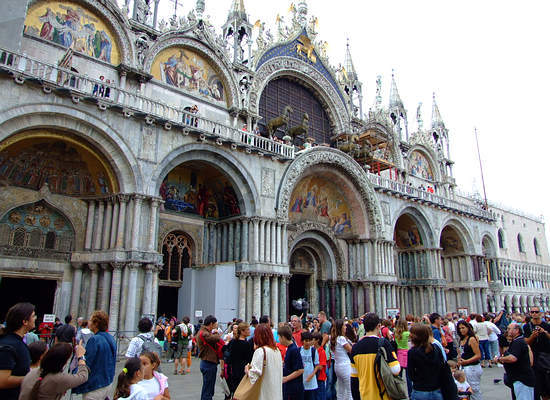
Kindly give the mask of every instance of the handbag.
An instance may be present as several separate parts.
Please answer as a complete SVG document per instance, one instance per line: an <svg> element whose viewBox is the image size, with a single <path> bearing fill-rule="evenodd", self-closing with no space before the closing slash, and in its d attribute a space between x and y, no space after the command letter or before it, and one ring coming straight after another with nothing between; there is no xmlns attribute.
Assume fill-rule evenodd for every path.
<svg viewBox="0 0 550 400"><path fill-rule="evenodd" d="M262 346L263 354L263 362L262 375L255 381L257 382L252 383L248 374L245 374L239 384L233 396L233 400L258 400L260 393L262 380L265 372L266 364L266 353L264 348Z"/></svg>

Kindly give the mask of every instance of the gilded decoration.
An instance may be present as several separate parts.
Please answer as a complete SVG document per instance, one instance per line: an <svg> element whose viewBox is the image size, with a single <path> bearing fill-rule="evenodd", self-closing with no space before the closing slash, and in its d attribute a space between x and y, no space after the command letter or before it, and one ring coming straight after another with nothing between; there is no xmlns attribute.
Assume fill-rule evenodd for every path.
<svg viewBox="0 0 550 400"><path fill-rule="evenodd" d="M56 43L72 50L114 65L119 65L121 57L118 46L111 28L99 17L94 13L74 3L65 1L39 1L29 7L25 23L25 34L41 38Z"/></svg>
<svg viewBox="0 0 550 400"><path fill-rule="evenodd" d="M401 248L408 248L423 247L424 245L422 237L420 234L418 227L414 219L408 215L402 215L398 220L394 233L394 240L396 243L396 247Z"/></svg>
<svg viewBox="0 0 550 400"><path fill-rule="evenodd" d="M196 162L190 163L185 163L172 170L163 181L159 190L159 194L165 202L163 209L199 215L204 218L215 219L240 215L241 212L236 192L226 176L218 170L205 163Z"/></svg>
<svg viewBox="0 0 550 400"><path fill-rule="evenodd" d="M208 100L217 102L222 105L226 105L226 95L224 86L219 75L205 58L188 48L178 47L170 47L162 51L158 54L153 62L151 69L151 73L156 79L171 86L183 89Z"/></svg>
<svg viewBox="0 0 550 400"><path fill-rule="evenodd" d="M315 176L310 176L303 179L296 187L291 198L289 216L290 221L294 222L298 222L306 220L319 222L329 226L335 234L340 234L352 232L352 223L351 210L341 190L334 184L326 179Z"/></svg>
<svg viewBox="0 0 550 400"><path fill-rule="evenodd" d="M427 180L434 181L434 176L433 171L429 161L423 154L418 151L413 151L410 156L410 171L411 175L420 177Z"/></svg>
<svg viewBox="0 0 550 400"><path fill-rule="evenodd" d="M49 132L40 131L25 134L21 134L11 138L0 144L0 182L4 180L5 184L38 190L47 182L49 190L53 193L74 196L104 195L118 191L113 172L110 168L94 150L84 144L65 135Z"/></svg>

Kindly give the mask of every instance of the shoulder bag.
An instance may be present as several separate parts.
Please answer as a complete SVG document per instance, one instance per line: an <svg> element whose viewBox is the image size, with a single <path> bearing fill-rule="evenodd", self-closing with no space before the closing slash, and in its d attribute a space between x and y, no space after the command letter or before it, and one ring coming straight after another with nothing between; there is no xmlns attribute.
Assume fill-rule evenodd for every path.
<svg viewBox="0 0 550 400"><path fill-rule="evenodd" d="M234 393L233 400L256 400L259 398L261 387L263 377L265 373L266 363L266 353L264 348L262 346L263 354L263 362L262 375L255 381L257 382L252 383L248 374L245 374L242 379Z"/></svg>

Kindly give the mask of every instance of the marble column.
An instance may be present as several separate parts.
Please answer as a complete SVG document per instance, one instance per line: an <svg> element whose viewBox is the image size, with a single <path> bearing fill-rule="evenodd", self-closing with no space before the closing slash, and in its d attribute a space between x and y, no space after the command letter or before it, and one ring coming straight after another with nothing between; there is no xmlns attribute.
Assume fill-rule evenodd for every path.
<svg viewBox="0 0 550 400"><path fill-rule="evenodd" d="M88 317L92 315L96 308L97 291L98 285L98 264L89 264L88 266L90 270L90 284L88 296L87 315Z"/></svg>
<svg viewBox="0 0 550 400"><path fill-rule="evenodd" d="M203 230L202 257L202 261L203 265L208 263L208 259L209 239L208 224L205 220L205 222L203 225Z"/></svg>
<svg viewBox="0 0 550 400"><path fill-rule="evenodd" d="M223 262L223 243L222 245L223 239L222 240L223 232L223 224L219 223L218 222L215 226L216 250L216 263L220 263Z"/></svg>
<svg viewBox="0 0 550 400"><path fill-rule="evenodd" d="M228 225L228 240L227 261L235 261L234 252L235 231L235 223L231 221Z"/></svg>
<svg viewBox="0 0 550 400"><path fill-rule="evenodd" d="M319 295L320 309L322 311L327 311L326 293L325 290L325 282L321 280L318 280L318 285L320 296Z"/></svg>
<svg viewBox="0 0 550 400"><path fill-rule="evenodd" d="M280 281L280 285L279 296L280 300L279 307L279 322L286 322L288 317L287 313L288 313L287 293L289 276L281 276Z"/></svg>
<svg viewBox="0 0 550 400"><path fill-rule="evenodd" d="M371 311L370 309L371 307L370 299L369 288L367 283L363 282L362 286L363 292L364 309L364 313L367 313Z"/></svg>
<svg viewBox="0 0 550 400"><path fill-rule="evenodd" d="M117 196L113 196L112 195L111 200L113 204L112 210L112 214L110 238L109 248L115 248L116 244L117 232L119 212L119 204L117 200Z"/></svg>
<svg viewBox="0 0 550 400"><path fill-rule="evenodd" d="M239 275L238 273L239 281L239 318L243 320L243 321L247 321L246 310L247 293L246 292L247 287L246 282L246 275L242 273L240 273Z"/></svg>
<svg viewBox="0 0 550 400"><path fill-rule="evenodd" d="M375 284L374 289L375 287L375 301L376 303L375 307L375 311L379 316L383 316L382 303L381 287L379 284Z"/></svg>
<svg viewBox="0 0 550 400"><path fill-rule="evenodd" d="M75 316L79 315L80 297L81 293L82 275L82 263L72 263L73 271L73 278L72 285L71 302L70 311L71 315Z"/></svg>
<svg viewBox="0 0 550 400"><path fill-rule="evenodd" d="M88 200L88 207L87 222L85 238L85 249L87 250L91 249L92 244L93 230L94 225L95 207L95 202L94 200L90 200L89 202Z"/></svg>
<svg viewBox="0 0 550 400"><path fill-rule="evenodd" d="M216 233L215 225L209 222L208 227L209 242L208 257L208 262L209 264L213 264L217 262L216 257L217 248Z"/></svg>
<svg viewBox="0 0 550 400"><path fill-rule="evenodd" d="M282 243L281 245L282 240L281 235L282 235L281 230L281 226L278 222L276 225L276 262L277 264L281 264L282 260Z"/></svg>
<svg viewBox="0 0 550 400"><path fill-rule="evenodd" d="M152 311L153 274L154 264L147 264L145 267L144 286L142 300L142 314L148 315L149 314L154 314Z"/></svg>
<svg viewBox="0 0 550 400"><path fill-rule="evenodd" d="M335 282L329 282L328 285L329 285L330 301L330 316L336 319L336 286Z"/></svg>
<svg viewBox="0 0 550 400"><path fill-rule="evenodd" d="M273 263L277 263L276 253L277 251L277 245L276 226L276 222L274 221L272 222L271 223L271 241L270 239L271 245L271 257L270 262Z"/></svg>
<svg viewBox="0 0 550 400"><path fill-rule="evenodd" d="M262 220L259 221L259 257L258 261L260 262L264 262L265 260L265 225L266 221L262 219Z"/></svg>
<svg viewBox="0 0 550 400"><path fill-rule="evenodd" d="M132 229L131 241L130 245L132 250L137 250L139 245L139 238L141 237L140 233L142 200L144 197L140 195L136 194L133 199L133 206Z"/></svg>
<svg viewBox="0 0 550 400"><path fill-rule="evenodd" d="M340 310L342 318L347 315L346 310L346 284L345 282L341 282L340 284L339 282L340 294L340 300L341 298L340 305Z"/></svg>
<svg viewBox="0 0 550 400"><path fill-rule="evenodd" d="M247 219L244 219L240 222L242 222L241 237L241 260L244 261L248 261L249 259L248 253L249 253L248 247L249 241L249 231L248 226L249 224Z"/></svg>
<svg viewBox="0 0 550 400"><path fill-rule="evenodd" d="M124 238L126 223L126 208L128 200L128 195L118 195L119 205L119 210L118 227L116 243L116 249L120 249L124 248Z"/></svg>
<svg viewBox="0 0 550 400"><path fill-rule="evenodd" d="M358 304L358 296L357 283L353 282L352 285L352 313L351 318L355 318L359 315Z"/></svg>
<svg viewBox="0 0 550 400"><path fill-rule="evenodd" d="M109 317L109 330L111 334L115 334L119 328L118 324L119 316L120 297L120 293L122 277L122 269L125 264L119 263L113 263L112 266L113 270L112 275L111 294L110 298Z"/></svg>
<svg viewBox="0 0 550 400"><path fill-rule="evenodd" d="M137 327L135 320L136 314L137 282L137 275L139 264L135 263L129 263L127 267L129 272L128 285L125 321L125 330L130 331L136 331Z"/></svg>
<svg viewBox="0 0 550 400"><path fill-rule="evenodd" d="M270 311L270 275L265 275L263 276L262 277L262 305L261 307L262 311L262 315L269 315ZM258 318L260 317L259 315Z"/></svg>
<svg viewBox="0 0 550 400"><path fill-rule="evenodd" d="M97 222L94 234L93 245L93 249L97 250L101 249L102 238L104 217L104 203L101 199L98 203Z"/></svg>
<svg viewBox="0 0 550 400"><path fill-rule="evenodd" d="M241 248L241 222L240 220L236 220L233 224L234 231L233 240L234 240L233 245L233 259L236 263L237 262L241 260L241 256L240 252Z"/></svg>
<svg viewBox="0 0 550 400"><path fill-rule="evenodd" d="M250 323L253 312L253 302L254 296L253 283L253 279L251 275L248 275L246 279L247 279L247 286L246 291L247 289L246 304L246 321Z"/></svg>
<svg viewBox="0 0 550 400"><path fill-rule="evenodd" d="M379 315L383 317L384 318L386 317L387 299L387 286L386 284L382 284L381 286L380 284L381 300L381 310Z"/></svg>
<svg viewBox="0 0 550 400"><path fill-rule="evenodd" d="M482 287L481 292L481 304L482 308L481 308L480 312L484 313L487 309L487 289L483 289Z"/></svg>
<svg viewBox="0 0 550 400"><path fill-rule="evenodd" d="M112 280L110 266L109 264L100 264L103 270L102 279L102 289L100 301L99 309L109 313L109 304L111 284Z"/></svg>
<svg viewBox="0 0 550 400"><path fill-rule="evenodd" d="M253 257L252 261L256 264L259 260L260 248L260 238L259 233L260 229L259 224L259 219L255 218L252 220L253 224L253 240L254 244L253 249Z"/></svg>
<svg viewBox="0 0 550 400"><path fill-rule="evenodd" d="M282 264L284 265L288 265L289 260L288 259L288 236L287 225L285 222L282 227L282 241L281 245L282 249Z"/></svg>
<svg viewBox="0 0 550 400"><path fill-rule="evenodd" d="M273 275L271 282L271 309L270 316L274 327L277 327L279 320L279 275Z"/></svg>
<svg viewBox="0 0 550 400"><path fill-rule="evenodd" d="M270 263L271 261L271 226L272 222L270 221L266 221L265 224L265 240L264 238L265 246L265 259L264 257L265 262Z"/></svg>
<svg viewBox="0 0 550 400"><path fill-rule="evenodd" d="M257 317L259 319L261 315L261 298L262 300L261 291L261 278L259 274L255 274L254 276L253 274L253 315Z"/></svg>
<svg viewBox="0 0 550 400"><path fill-rule="evenodd" d="M106 206L104 214L103 233L102 238L102 242L101 249L108 249L110 246L110 238L112 225L113 215L113 206L112 202L109 198L106 202Z"/></svg>
<svg viewBox="0 0 550 400"><path fill-rule="evenodd" d="M151 251L155 251L157 246L156 245L156 239L158 212L159 200L155 198L151 198L151 209L149 225L149 232L148 234L149 238L148 249Z"/></svg>
<svg viewBox="0 0 550 400"><path fill-rule="evenodd" d="M159 283L159 274L163 267L159 265L155 265L152 271L152 290L151 313L157 316L158 303Z"/></svg>
<svg viewBox="0 0 550 400"><path fill-rule="evenodd" d="M226 223L222 223L220 228L221 234L221 257L220 262L224 262L228 261L228 224Z"/></svg>

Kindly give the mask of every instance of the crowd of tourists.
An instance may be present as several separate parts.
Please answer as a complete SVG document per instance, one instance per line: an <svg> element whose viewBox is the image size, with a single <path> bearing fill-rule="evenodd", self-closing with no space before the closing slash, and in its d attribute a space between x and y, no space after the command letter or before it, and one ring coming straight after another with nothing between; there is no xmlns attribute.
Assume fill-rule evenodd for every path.
<svg viewBox="0 0 550 400"><path fill-rule="evenodd" d="M116 342L108 331L108 314L96 310L88 320L78 320L78 327L73 326L71 316L65 317L65 323L57 327L53 340L40 340L29 334L35 329L36 316L33 304L19 303L9 309L0 339L0 399L61 399L66 393L80 394L84 400L106 399L163 400L171 398L168 382L170 374L168 366L173 363L173 375L189 374L194 353L199 358L202 377L201 400L213 399L216 382L221 382L226 399L292 400L296 399L379 400L401 399L430 400L482 399L481 378L484 368L503 367L503 381L510 388L512 400L550 399L550 314L545 316L538 307L531 307L528 315L499 313L482 315L432 314L417 317L410 315L383 319L371 312L355 319L330 319L322 311L316 316L294 316L274 327L268 315L246 322L235 318L223 331L212 314L195 326L185 317L180 321L162 316L155 323L144 317L138 323L139 333L131 340L125 354L126 360L115 381L117 354Z"/></svg>

